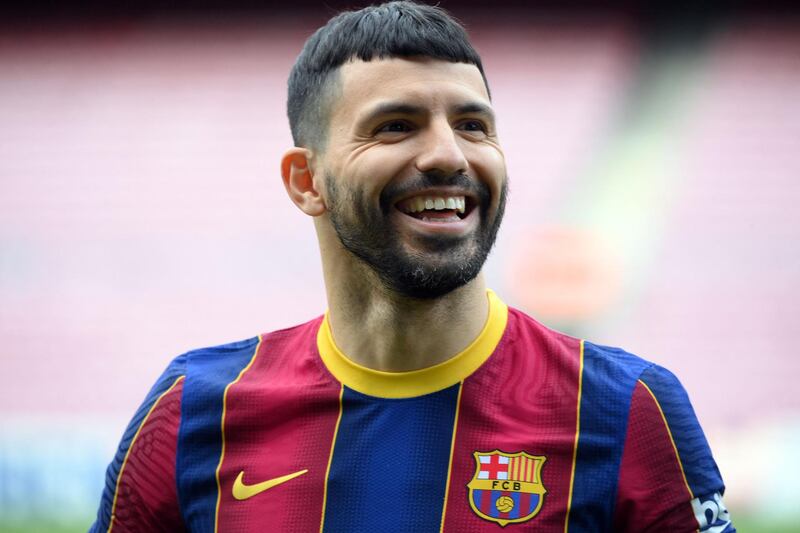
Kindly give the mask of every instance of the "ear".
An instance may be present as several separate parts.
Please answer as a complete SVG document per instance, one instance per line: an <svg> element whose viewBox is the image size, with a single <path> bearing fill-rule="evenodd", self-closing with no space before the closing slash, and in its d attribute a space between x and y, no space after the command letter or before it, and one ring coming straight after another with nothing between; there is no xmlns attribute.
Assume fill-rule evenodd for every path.
<svg viewBox="0 0 800 533"><path fill-rule="evenodd" d="M313 216L320 216L327 210L322 196L315 186L314 176L311 164L312 152L308 148L292 147L283 157L281 163L281 170L284 186L290 198L298 208L308 215Z"/></svg>

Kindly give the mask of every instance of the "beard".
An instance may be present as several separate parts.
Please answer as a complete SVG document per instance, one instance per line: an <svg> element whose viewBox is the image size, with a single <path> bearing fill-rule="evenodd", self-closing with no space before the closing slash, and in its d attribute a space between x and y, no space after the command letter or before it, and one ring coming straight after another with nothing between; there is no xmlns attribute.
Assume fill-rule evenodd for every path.
<svg viewBox="0 0 800 533"><path fill-rule="evenodd" d="M434 299L449 293L473 280L480 272L493 246L503 217L507 192L507 179L503 180L497 210L490 220L491 193L485 184L476 182L462 173L446 177L430 173L420 175L401 184L390 184L382 191L377 209L367 201L364 188L342 188L342 182L332 175L326 175L329 215L334 229L342 245L375 273L383 286L403 296L419 299ZM414 235L416 249L411 251L406 248L399 232L391 223L394 200L415 190L446 185L455 186L473 195L478 201L472 210L479 210L480 224L472 233L464 236L440 235Z"/></svg>

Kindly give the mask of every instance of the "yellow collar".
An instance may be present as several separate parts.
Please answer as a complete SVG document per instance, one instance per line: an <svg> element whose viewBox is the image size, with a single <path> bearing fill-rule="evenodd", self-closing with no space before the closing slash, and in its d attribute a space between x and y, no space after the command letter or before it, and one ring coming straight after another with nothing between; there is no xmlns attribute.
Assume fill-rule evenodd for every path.
<svg viewBox="0 0 800 533"><path fill-rule="evenodd" d="M317 345L322 361L335 378L350 388L367 395L386 398L408 398L432 393L449 387L461 381L473 373L486 361L496 348L506 328L508 313L508 308L496 295L492 290L486 292L489 302L489 312L485 326L472 343L464 350L446 361L431 367L405 372L390 372L375 370L356 364L345 356L334 343L326 313L317 334Z"/></svg>

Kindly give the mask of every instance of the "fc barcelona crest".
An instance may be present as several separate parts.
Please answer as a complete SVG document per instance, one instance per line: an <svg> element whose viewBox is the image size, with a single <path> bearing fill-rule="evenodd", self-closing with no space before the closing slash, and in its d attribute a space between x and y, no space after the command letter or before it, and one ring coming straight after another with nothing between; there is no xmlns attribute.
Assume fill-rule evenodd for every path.
<svg viewBox="0 0 800 533"><path fill-rule="evenodd" d="M496 522L503 527L510 523L517 523L529 520L540 511L546 491L541 479L542 467L546 460L546 456L533 456L524 452L510 453L495 450L491 452L473 452L476 463L476 473L468 484L470 505L475 513L482 518Z"/></svg>

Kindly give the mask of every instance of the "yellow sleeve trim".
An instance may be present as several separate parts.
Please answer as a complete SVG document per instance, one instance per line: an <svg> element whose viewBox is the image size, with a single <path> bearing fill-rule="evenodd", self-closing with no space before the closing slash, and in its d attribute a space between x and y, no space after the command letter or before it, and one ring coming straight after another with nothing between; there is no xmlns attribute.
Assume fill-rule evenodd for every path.
<svg viewBox="0 0 800 533"><path fill-rule="evenodd" d="M130 454L142 429L148 420L151 414L159 404L162 399L185 377L181 375L173 382L171 386L158 397L149 410L140 424L128 448L117 478L112 506L111 515L108 528L106 533L111 533L115 519L115 513L120 483Z"/></svg>
<svg viewBox="0 0 800 533"><path fill-rule="evenodd" d="M486 291L489 302L489 311L486 323L483 329L473 342L464 350L450 359L432 367L406 372L388 372L371 369L357 364L346 357L335 344L329 325L327 313L317 333L317 345L322 361L337 380L352 389L368 395L386 398L405 398L419 396L442 390L462 381L478 369L491 355L501 340L507 324L508 308L492 291Z"/></svg>
<svg viewBox="0 0 800 533"><path fill-rule="evenodd" d="M258 354L263 339L260 334L253 354L249 362L240 372L236 378L225 387L223 395L223 407L220 425L221 425L222 446L218 465L215 472L216 483L218 491L215 510L214 533L218 532L219 513L222 491L221 492L220 472L224 458L226 445L225 436L225 423L228 391L234 385L239 382L242 377L250 368L254 362Z"/></svg>
<svg viewBox="0 0 800 533"><path fill-rule="evenodd" d="M564 526L564 532L567 533L571 508L571 504L573 493L575 472L576 468L577 451L580 433L580 411L582 392L582 382L584 363L584 341L580 341L578 387L576 414L576 426L571 469L569 490L566 514Z"/></svg>
<svg viewBox="0 0 800 533"><path fill-rule="evenodd" d="M691 499L695 499L692 491L688 483L679 453L669 426L663 411L655 395L645 382L640 379L637 381L641 383L653 399L658 409L665 426L670 439L681 473L684 482Z"/></svg>

